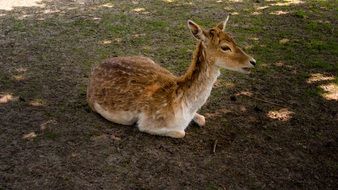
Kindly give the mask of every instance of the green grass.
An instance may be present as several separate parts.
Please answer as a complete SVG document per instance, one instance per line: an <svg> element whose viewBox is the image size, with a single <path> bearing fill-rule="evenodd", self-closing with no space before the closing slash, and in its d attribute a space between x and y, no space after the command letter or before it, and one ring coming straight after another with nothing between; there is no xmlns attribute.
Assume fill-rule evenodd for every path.
<svg viewBox="0 0 338 190"><path fill-rule="evenodd" d="M323 94L324 91L320 88L318 87L314 87L306 89L305 94L306 96L311 97L317 97L319 95Z"/></svg>
<svg viewBox="0 0 338 190"><path fill-rule="evenodd" d="M215 190L219 189L219 186L211 182L210 182L206 188L206 190Z"/></svg>
<svg viewBox="0 0 338 190"><path fill-rule="evenodd" d="M50 132L45 132L43 136L47 139L50 140L56 140L59 136L59 135L53 132L52 132L48 131Z"/></svg>
<svg viewBox="0 0 338 190"><path fill-rule="evenodd" d="M327 62L324 60L312 60L308 62L307 65L312 68L315 68L319 69L317 68L328 70L328 71L331 70L336 70L338 69L337 65L333 64L331 64Z"/></svg>
<svg viewBox="0 0 338 190"><path fill-rule="evenodd" d="M19 20L15 20L13 23L13 25L12 29L15 31L25 31L26 29L26 27L24 21Z"/></svg>
<svg viewBox="0 0 338 190"><path fill-rule="evenodd" d="M295 12L295 16L300 18L304 18L302 19L307 18L308 18L308 17L307 13L303 10L299 10Z"/></svg>
<svg viewBox="0 0 338 190"><path fill-rule="evenodd" d="M11 29L17 31L24 31L25 33L20 34L22 38L34 36L44 36L46 31L41 28L47 28L51 36L34 45L40 53L36 57L42 62L52 62L65 61L53 55L60 54L76 59L87 71L94 64L111 56L134 55L145 55L151 57L171 71L177 74L183 73L189 65L192 53L196 43L186 26L186 19L192 19L203 27L208 29L224 19L225 9L229 12L238 12L238 15L231 16L227 30L234 35L238 45L249 45L253 47L246 51L255 57L259 64L268 65L263 68L257 68L256 73L267 76L275 73L286 72L284 68L276 68L273 64L280 61L285 63L294 68L318 69L323 72L338 72L336 56L338 52L337 36L334 32L335 27L334 20L338 17L333 14L336 8L331 1L312 1L306 2L306 8L299 5L275 6L269 3L261 4L253 4L249 2L237 5L229 3L219 4L213 1L188 3L179 1L172 3L161 1L154 2L150 4L143 2L131 5L127 2L120 2L110 1L114 6L113 11L103 8L93 11L100 20L96 21L90 16L74 17L71 22L66 22L61 18L48 18L39 22L32 22L25 20L20 20L12 18ZM255 16L249 15L256 10L254 6L265 6L269 7L263 10L263 14ZM193 10L200 5L206 8L200 13L192 13L187 10ZM280 10L287 11L287 15L272 15L271 12ZM132 11L136 8L145 8L146 13ZM100 45L101 40L111 40L110 44ZM281 45L280 40L286 38L290 41ZM257 41L248 40L248 37L258 37ZM236 6L244 6L243 10L239 11ZM316 14L321 15L320 19L316 17ZM275 27L273 31L270 31L271 26ZM283 21L291 18L290 22ZM251 7L247 4L256 5ZM301 71L306 74L306 70Z"/></svg>

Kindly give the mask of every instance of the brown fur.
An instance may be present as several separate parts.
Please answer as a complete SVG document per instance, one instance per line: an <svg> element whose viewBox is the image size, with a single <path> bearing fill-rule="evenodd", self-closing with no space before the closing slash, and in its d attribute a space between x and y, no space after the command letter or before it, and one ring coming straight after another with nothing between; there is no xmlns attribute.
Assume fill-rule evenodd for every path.
<svg viewBox="0 0 338 190"><path fill-rule="evenodd" d="M101 105L105 105L105 109L112 112L116 110L121 111L133 111L151 113L155 112L162 105L166 103L168 104L167 109L170 109L173 103L172 99L174 99L176 86L175 76L168 71L154 63L149 59L142 57L114 57L93 69L92 76L96 76L90 82L88 90L88 101L93 110L93 103L94 101Z"/></svg>
<svg viewBox="0 0 338 190"><path fill-rule="evenodd" d="M155 131L156 128L165 128L170 126L170 122L174 120L178 117L176 112L185 105L195 100L199 102L205 102L206 99L199 99L200 94L204 93L206 88L211 88L214 81L211 81L210 77L215 75L219 68L215 65L216 59L223 56L229 63L237 65L241 62L246 61L251 58L238 48L232 38L217 27L207 31L202 31L209 40L199 42L193 56L192 62L186 73L182 76L178 77L156 64L150 59L142 56L128 57L115 57L107 60L93 68L87 92L87 99L91 108L96 112L94 102L103 106L104 110L113 113L117 111L131 111L141 113L151 120L150 123L155 125L142 130L153 134L160 134ZM225 43L233 48L236 54L225 57L219 49L220 44ZM183 137L184 133L175 130L161 135L175 137ZM197 104L191 106L193 111L199 109L201 105ZM200 115L194 115L200 121L204 121L204 117Z"/></svg>

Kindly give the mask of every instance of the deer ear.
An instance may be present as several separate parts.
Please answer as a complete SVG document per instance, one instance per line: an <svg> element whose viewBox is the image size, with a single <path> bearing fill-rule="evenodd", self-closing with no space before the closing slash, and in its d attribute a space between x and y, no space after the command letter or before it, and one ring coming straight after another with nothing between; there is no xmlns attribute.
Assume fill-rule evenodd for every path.
<svg viewBox="0 0 338 190"><path fill-rule="evenodd" d="M190 30L194 37L199 40L204 41L206 40L206 37L203 31L200 26L193 22L194 21L188 20L188 22L187 23Z"/></svg>
<svg viewBox="0 0 338 190"><path fill-rule="evenodd" d="M227 15L226 19L222 22L217 25L217 26L220 30L224 31L226 27L226 25L229 19L229 15Z"/></svg>

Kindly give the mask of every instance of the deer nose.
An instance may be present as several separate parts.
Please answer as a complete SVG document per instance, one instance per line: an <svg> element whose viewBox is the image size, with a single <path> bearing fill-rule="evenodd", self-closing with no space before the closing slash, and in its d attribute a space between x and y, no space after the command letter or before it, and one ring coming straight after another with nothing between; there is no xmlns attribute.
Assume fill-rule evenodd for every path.
<svg viewBox="0 0 338 190"><path fill-rule="evenodd" d="M254 67L256 65L256 61L255 60L251 60L250 62Z"/></svg>

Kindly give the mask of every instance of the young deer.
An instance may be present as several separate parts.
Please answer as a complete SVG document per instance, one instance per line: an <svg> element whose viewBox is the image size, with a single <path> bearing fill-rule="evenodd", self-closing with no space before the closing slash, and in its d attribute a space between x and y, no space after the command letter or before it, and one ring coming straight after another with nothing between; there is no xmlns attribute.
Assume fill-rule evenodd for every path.
<svg viewBox="0 0 338 190"><path fill-rule="evenodd" d="M125 125L132 125L136 123L140 131L156 135L168 136L175 138L183 138L185 135L185 129L192 120L200 126L205 126L205 117L197 113L197 112L206 101L218 76L220 75L220 68L224 68L248 74L248 70L254 67L256 63L254 59L238 47L234 41L224 30L229 17L226 20L210 30L204 30L198 25L189 19L188 25L194 37L198 40L198 44L193 56L192 62L186 73L182 76L178 77L174 75L167 70L158 65L149 58L139 56L131 57L117 57L109 59L93 68L87 92L87 99L90 106L93 110L101 115L106 119L113 122Z"/></svg>

